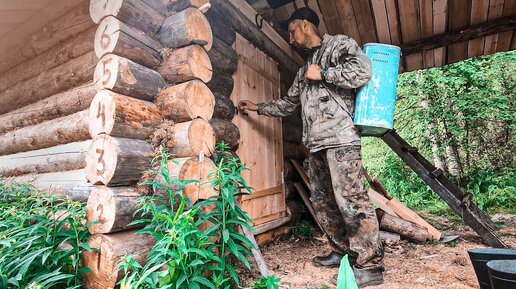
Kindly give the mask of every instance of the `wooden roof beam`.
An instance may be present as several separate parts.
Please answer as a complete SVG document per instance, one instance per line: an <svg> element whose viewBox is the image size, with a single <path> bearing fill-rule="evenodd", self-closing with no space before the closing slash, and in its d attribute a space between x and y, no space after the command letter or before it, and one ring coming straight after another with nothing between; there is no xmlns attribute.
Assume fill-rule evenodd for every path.
<svg viewBox="0 0 516 289"><path fill-rule="evenodd" d="M471 40L502 32L516 29L516 15L502 18L484 23L471 26L469 28L445 33L405 44L400 45L402 50L403 56L405 56L433 49L446 46L453 44Z"/></svg>

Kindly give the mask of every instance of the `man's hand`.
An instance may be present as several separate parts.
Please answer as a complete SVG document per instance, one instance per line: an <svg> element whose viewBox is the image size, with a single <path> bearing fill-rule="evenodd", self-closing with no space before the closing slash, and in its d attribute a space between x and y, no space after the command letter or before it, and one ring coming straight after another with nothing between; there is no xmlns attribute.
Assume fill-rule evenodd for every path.
<svg viewBox="0 0 516 289"><path fill-rule="evenodd" d="M246 111L244 110L253 111L257 111L258 109L258 105L248 100L243 100L239 102L238 107L241 110Z"/></svg>
<svg viewBox="0 0 516 289"><path fill-rule="evenodd" d="M317 65L313 64L309 66L309 67L305 73L304 77L307 79L312 80L322 80L321 73L321 67Z"/></svg>

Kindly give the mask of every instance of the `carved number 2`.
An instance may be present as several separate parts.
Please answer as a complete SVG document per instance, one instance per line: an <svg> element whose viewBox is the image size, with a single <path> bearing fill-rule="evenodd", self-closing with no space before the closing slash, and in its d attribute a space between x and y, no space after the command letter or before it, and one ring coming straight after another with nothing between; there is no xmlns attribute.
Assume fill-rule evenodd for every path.
<svg viewBox="0 0 516 289"><path fill-rule="evenodd" d="M104 153L104 149L101 149L97 148L96 151L99 155L97 162L97 166L96 173L99 177L100 176L104 174L106 170L106 164L104 158L103 160ZM102 169L99 169L98 164L102 165Z"/></svg>

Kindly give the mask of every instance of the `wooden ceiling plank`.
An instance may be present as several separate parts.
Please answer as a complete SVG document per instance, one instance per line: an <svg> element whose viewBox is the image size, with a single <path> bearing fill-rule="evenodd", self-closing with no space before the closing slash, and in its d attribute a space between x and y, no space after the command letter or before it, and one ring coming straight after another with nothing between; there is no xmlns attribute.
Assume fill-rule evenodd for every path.
<svg viewBox="0 0 516 289"><path fill-rule="evenodd" d="M317 0L308 0L308 7L315 11L319 17L320 23L318 27L320 34L323 35L328 33L328 29L322 13Z"/></svg>
<svg viewBox="0 0 516 289"><path fill-rule="evenodd" d="M420 18L418 14L418 3L412 0L398 0L399 7L398 5L400 20L403 43L412 42L417 40L421 38L421 23ZM407 71L410 71L422 68L423 66L423 58L421 52L416 54L410 55L405 57Z"/></svg>
<svg viewBox="0 0 516 289"><path fill-rule="evenodd" d="M472 0L471 14L470 19L470 25L473 25L487 22L489 4L489 0ZM468 48L468 57L474 57L482 55L484 49L485 37L480 38L469 41Z"/></svg>
<svg viewBox="0 0 516 289"><path fill-rule="evenodd" d="M22 23L26 22L29 18L37 12L36 10L14 10L6 11L0 10L0 25L13 24Z"/></svg>
<svg viewBox="0 0 516 289"><path fill-rule="evenodd" d="M422 37L425 38L433 36L433 2L425 0L419 0L420 13L421 17L421 27ZM434 54L435 53L431 50L423 52L423 62L425 68L431 68L435 66Z"/></svg>
<svg viewBox="0 0 516 289"><path fill-rule="evenodd" d="M489 6L488 19L488 20L492 20L500 18L503 14L504 0L490 0ZM485 38L484 51L484 55L488 55L492 54L496 52L496 50L498 39L498 34L493 34L495 35L488 36ZM513 0L508 0L511 1L515 1Z"/></svg>
<svg viewBox="0 0 516 289"><path fill-rule="evenodd" d="M460 29L467 28L469 24L470 12L470 6L467 0L450 0L449 4L448 17L449 24L448 31L455 31ZM447 63L451 63L463 60L467 58L468 54L468 42L463 42L447 46L448 48Z"/></svg>
<svg viewBox="0 0 516 289"><path fill-rule="evenodd" d="M38 10L48 4L49 0L26 0L22 1L18 0L19 1L7 0L0 0L0 10L4 11L9 10Z"/></svg>
<svg viewBox="0 0 516 289"><path fill-rule="evenodd" d="M391 44L391 39L387 14L387 8L386 10L385 0L372 0L371 3L373 11L378 39L380 43Z"/></svg>
<svg viewBox="0 0 516 289"><path fill-rule="evenodd" d="M342 29L343 33L352 38L360 45L363 44L353 9L352 5L351 0L335 0L335 3L341 24Z"/></svg>
<svg viewBox="0 0 516 289"><path fill-rule="evenodd" d="M362 44L379 42L376 34L376 28L374 24L372 9L369 1L359 0L351 0L355 17L360 35L362 42Z"/></svg>
<svg viewBox="0 0 516 289"><path fill-rule="evenodd" d="M389 25L390 34L391 40L391 44L396 45L400 45L401 41L401 35L399 22L398 17L398 12L396 6L395 0L385 0L385 4Z"/></svg>
<svg viewBox="0 0 516 289"><path fill-rule="evenodd" d="M326 0L322 1L318 1L322 14L325 16L324 20L327 25L328 31L331 35L341 34L343 30L342 25L340 21L338 13L334 13L337 11L337 8L334 1L332 0Z"/></svg>
<svg viewBox="0 0 516 289"><path fill-rule="evenodd" d="M496 49L497 52L507 51L510 49L511 41L513 37L514 32L512 31L506 31L508 32L503 32L499 33L498 39L498 43ZM514 1L505 1L505 3L503 11L503 17L506 17L512 15L516 15L516 1L512 0Z"/></svg>
<svg viewBox="0 0 516 289"><path fill-rule="evenodd" d="M448 1L446 0L434 0L433 7L433 25L434 35L442 34L446 32L447 23L447 19ZM440 48L434 49L434 61L436 66L442 66L445 64L446 54L447 50L445 46Z"/></svg>

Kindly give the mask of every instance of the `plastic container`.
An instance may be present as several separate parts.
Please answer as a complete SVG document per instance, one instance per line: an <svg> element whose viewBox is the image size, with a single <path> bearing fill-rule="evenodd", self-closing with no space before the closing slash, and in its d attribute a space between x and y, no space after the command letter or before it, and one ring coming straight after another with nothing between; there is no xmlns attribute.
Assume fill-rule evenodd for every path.
<svg viewBox="0 0 516 289"><path fill-rule="evenodd" d="M490 280L491 288L494 289L516 289L516 260L494 260L487 263L487 266Z"/></svg>
<svg viewBox="0 0 516 289"><path fill-rule="evenodd" d="M469 256L473 265L474 270L477 276L481 289L491 289L491 286L487 266L487 262L494 260L516 260L516 250L508 249L486 248L482 248L480 249L476 249L468 250Z"/></svg>
<svg viewBox="0 0 516 289"><path fill-rule="evenodd" d="M396 85L397 81L401 49L396 46L384 44L370 43L364 45L362 49L366 55L372 62L372 76L369 82L358 90L356 101L354 123L361 133L362 136L382 136L393 128L394 113L396 98Z"/></svg>

